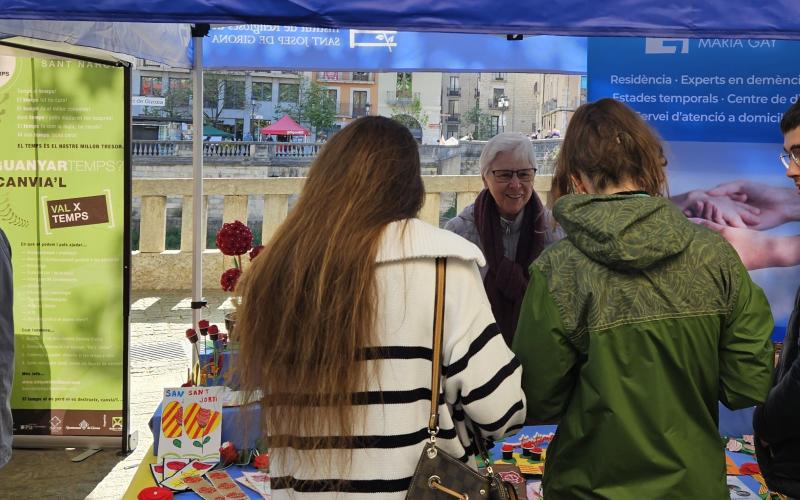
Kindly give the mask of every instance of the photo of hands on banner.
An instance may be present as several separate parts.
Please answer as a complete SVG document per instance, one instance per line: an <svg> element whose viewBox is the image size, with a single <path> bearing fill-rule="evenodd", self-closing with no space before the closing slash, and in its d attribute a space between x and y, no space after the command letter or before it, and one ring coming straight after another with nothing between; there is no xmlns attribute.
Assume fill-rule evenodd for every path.
<svg viewBox="0 0 800 500"><path fill-rule="evenodd" d="M793 306L793 294L786 291L796 289L800 270L800 242L800 194L792 179L787 177L785 167L780 163L779 154L783 152L776 124L776 143L667 142L669 163L667 167L671 199L684 214L694 222L705 226L719 233L734 247L756 283L763 288L770 301L777 326L785 326Z"/></svg>
<svg viewBox="0 0 800 500"><path fill-rule="evenodd" d="M786 267L800 264L800 237L774 235L764 231L791 222L800 221L800 198L794 188L773 186L748 179L739 179L721 184L706 190L698 189L673 198L686 215L695 221L721 234L734 246L748 270L776 267Z"/></svg>

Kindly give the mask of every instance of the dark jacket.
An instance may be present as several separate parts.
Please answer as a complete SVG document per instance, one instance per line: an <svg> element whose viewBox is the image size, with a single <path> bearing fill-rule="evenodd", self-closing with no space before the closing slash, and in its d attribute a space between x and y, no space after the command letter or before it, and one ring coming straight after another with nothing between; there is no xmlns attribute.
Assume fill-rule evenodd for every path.
<svg viewBox="0 0 800 500"><path fill-rule="evenodd" d="M14 369L14 338L13 315L13 287L11 257L11 249L4 232L0 228L0 468L7 463L11 455L12 434L13 430L10 405L11 392Z"/></svg>
<svg viewBox="0 0 800 500"><path fill-rule="evenodd" d="M770 489L792 497L800 497L800 356L798 352L800 348L800 289L797 290L794 310L790 318L784 342L784 348L776 371L774 384L764 405L757 408L754 414L753 424L756 436L756 449L758 461L764 477Z"/></svg>

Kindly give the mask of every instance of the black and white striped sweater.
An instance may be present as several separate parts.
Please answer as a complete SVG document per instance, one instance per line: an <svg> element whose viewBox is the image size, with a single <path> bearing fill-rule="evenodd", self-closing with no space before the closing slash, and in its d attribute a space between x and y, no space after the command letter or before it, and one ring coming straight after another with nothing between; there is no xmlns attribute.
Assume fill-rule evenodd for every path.
<svg viewBox="0 0 800 500"><path fill-rule="evenodd" d="M465 427L465 419L473 421L488 439L498 439L521 428L525 414L525 402L521 387L521 367L507 346L495 324L477 267L485 262L478 248L455 234L436 228L416 219L389 224L384 232L377 259L379 263L377 271L379 304L376 325L380 345L364 349L362 362L371 364L373 376L368 392L354 395L354 400L363 413L353 437L333 451L333 465L312 469L303 458L315 451L289 450L283 462L273 461L271 469L274 500L286 498L311 499L334 498L353 500L370 498L403 499L426 440L430 393L432 322L434 303L435 257L448 256L443 356L444 376L440 397L438 446L452 455L474 464L470 457L474 449ZM350 449L353 461L349 467L340 466ZM340 491L334 491L338 480L346 480Z"/></svg>

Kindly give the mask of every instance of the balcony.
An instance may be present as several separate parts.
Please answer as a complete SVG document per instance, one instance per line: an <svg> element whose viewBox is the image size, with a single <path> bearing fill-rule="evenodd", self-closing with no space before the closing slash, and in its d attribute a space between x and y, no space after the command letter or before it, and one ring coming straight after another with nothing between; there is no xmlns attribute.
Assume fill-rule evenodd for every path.
<svg viewBox="0 0 800 500"><path fill-rule="evenodd" d="M317 81L324 82L353 83L374 83L374 73L370 72L317 72Z"/></svg>
<svg viewBox="0 0 800 500"><path fill-rule="evenodd" d="M493 79L496 81L504 81L506 78L506 73L494 73L493 75Z"/></svg>
<svg viewBox="0 0 800 500"><path fill-rule="evenodd" d="M414 93L402 91L386 91L386 102L390 105L406 105L410 104L413 100L420 100L420 93Z"/></svg>
<svg viewBox="0 0 800 500"><path fill-rule="evenodd" d="M459 88L448 88L447 91L447 96L450 97L460 97L461 95L461 89Z"/></svg>
<svg viewBox="0 0 800 500"><path fill-rule="evenodd" d="M460 121L460 114L456 113L451 113L446 116L446 122L449 123L459 123Z"/></svg>
<svg viewBox="0 0 800 500"><path fill-rule="evenodd" d="M362 107L360 108L353 108L352 114L351 118L358 118L369 115L369 111L367 107Z"/></svg>

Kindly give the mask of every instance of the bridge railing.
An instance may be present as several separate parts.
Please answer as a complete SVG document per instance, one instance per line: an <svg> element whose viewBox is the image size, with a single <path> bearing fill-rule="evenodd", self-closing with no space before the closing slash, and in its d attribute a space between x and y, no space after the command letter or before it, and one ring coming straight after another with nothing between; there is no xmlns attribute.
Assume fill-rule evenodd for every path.
<svg viewBox="0 0 800 500"><path fill-rule="evenodd" d="M193 222L192 179L155 179L139 178L133 180L132 192L134 199L139 199L139 249L133 252L132 260L133 286L138 289L183 289L191 287L191 263ZM248 203L251 197L263 198L263 210L261 214L254 214L254 219L261 219L262 241L268 241L288 214L290 197L301 192L305 180L301 177L287 178L217 178L204 180L204 188L201 241L207 242L208 214L208 196L223 196L223 222L238 220L248 223ZM442 217L442 196L454 197L456 213L471 203L483 186L480 176L423 176L426 190L425 203L419 215L421 219L438 226ZM167 198L181 198L180 248L176 250L166 250ZM229 265L217 249L204 249L204 287L218 287L221 272ZM536 175L534 187L544 201L550 186L550 175Z"/></svg>

